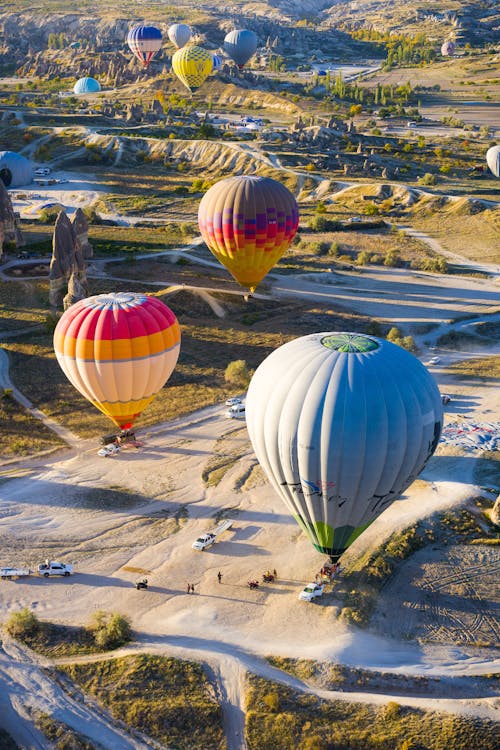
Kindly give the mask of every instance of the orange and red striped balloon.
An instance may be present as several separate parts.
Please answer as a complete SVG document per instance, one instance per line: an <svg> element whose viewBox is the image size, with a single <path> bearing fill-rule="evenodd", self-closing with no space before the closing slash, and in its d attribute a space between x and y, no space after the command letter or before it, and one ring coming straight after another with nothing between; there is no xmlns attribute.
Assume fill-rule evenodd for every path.
<svg viewBox="0 0 500 750"><path fill-rule="evenodd" d="M167 381L176 365L180 349L180 328L174 312L157 298L135 293L113 293L94 296L75 303L61 316L54 333L54 348L59 365L74 387L97 408L123 429L128 429Z"/></svg>

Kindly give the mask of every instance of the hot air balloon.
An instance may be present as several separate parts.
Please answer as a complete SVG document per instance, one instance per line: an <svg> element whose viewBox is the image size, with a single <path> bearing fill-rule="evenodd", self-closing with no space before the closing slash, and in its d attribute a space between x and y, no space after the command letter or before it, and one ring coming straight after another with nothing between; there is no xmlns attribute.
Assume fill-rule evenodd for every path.
<svg viewBox="0 0 500 750"><path fill-rule="evenodd" d="M223 57L215 53L212 53L212 72L215 72L221 68L223 64Z"/></svg>
<svg viewBox="0 0 500 750"><path fill-rule="evenodd" d="M211 72L213 63L211 53L206 49L196 46L190 46L177 50L172 57L172 69L181 82L192 92L199 88Z"/></svg>
<svg viewBox="0 0 500 750"><path fill-rule="evenodd" d="M430 373L412 354L390 342L362 334L326 332L308 335L294 340L278 348L258 367L251 381L246 400L246 418L249 435L257 458L275 490L317 550L336 560L349 546L415 479L435 450L441 433L443 414L440 392Z"/></svg>
<svg viewBox="0 0 500 750"><path fill-rule="evenodd" d="M132 52L147 70L151 60L161 48L162 42L162 35L160 30L153 26L140 25L133 28L128 32L127 41L129 47Z"/></svg>
<svg viewBox="0 0 500 750"><path fill-rule="evenodd" d="M95 79L91 77L85 77L78 79L73 88L73 92L77 95L82 95L92 93L96 93L101 90L101 86L99 82Z"/></svg>
<svg viewBox="0 0 500 750"><path fill-rule="evenodd" d="M500 177L500 145L496 145L490 148L489 148L486 154L486 158L487 164L492 173L498 178Z"/></svg>
<svg viewBox="0 0 500 750"><path fill-rule="evenodd" d="M169 27L167 34L168 33L169 40L179 49L185 46L189 41L191 37L191 30L189 26L185 24L174 24Z"/></svg>
<svg viewBox="0 0 500 750"><path fill-rule="evenodd" d="M174 313L158 298L134 293L100 294L80 301L66 310L57 324L54 334L54 348L59 365L74 387L88 400L122 429L129 429L134 421L147 406L169 378L176 364L180 348L180 329Z"/></svg>
<svg viewBox="0 0 500 750"><path fill-rule="evenodd" d="M442 44L441 49L441 55L444 56L451 56L453 55L455 50L455 46L454 42L450 40L447 40Z"/></svg>
<svg viewBox="0 0 500 750"><path fill-rule="evenodd" d="M284 185L270 178L251 176L236 176L219 181L209 189L200 202L198 217L200 231L205 242L213 254L229 271L238 282L253 293L256 287L287 250L297 231L299 220L298 207L294 197Z"/></svg>
<svg viewBox="0 0 500 750"><path fill-rule="evenodd" d="M258 44L257 35L252 31L245 29L241 30L235 30L228 33L224 40L224 49L228 55L237 65L241 69L256 52Z"/></svg>

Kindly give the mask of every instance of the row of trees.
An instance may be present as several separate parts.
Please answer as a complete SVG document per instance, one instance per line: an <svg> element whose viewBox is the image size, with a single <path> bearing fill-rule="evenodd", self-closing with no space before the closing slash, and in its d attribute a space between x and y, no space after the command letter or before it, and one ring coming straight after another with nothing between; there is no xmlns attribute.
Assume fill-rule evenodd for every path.
<svg viewBox="0 0 500 750"><path fill-rule="evenodd" d="M57 33L59 34L53 33L48 34L48 49L64 49L66 45L66 40L63 32Z"/></svg>

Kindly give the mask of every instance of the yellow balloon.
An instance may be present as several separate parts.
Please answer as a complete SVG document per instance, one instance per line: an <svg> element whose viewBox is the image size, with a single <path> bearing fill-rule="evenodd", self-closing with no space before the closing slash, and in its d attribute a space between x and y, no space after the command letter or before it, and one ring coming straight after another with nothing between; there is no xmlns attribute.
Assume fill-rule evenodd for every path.
<svg viewBox="0 0 500 750"><path fill-rule="evenodd" d="M181 48L175 52L172 58L172 67L174 72L179 79L191 92L199 88L211 72L213 67L213 62L212 55L209 51L197 46L190 46Z"/></svg>

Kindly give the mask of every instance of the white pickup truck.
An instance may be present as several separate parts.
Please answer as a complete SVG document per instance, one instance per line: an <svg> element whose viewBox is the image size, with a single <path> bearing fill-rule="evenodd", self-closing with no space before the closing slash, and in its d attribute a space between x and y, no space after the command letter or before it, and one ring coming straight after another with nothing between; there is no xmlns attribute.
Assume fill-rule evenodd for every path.
<svg viewBox="0 0 500 750"><path fill-rule="evenodd" d="M59 562L46 560L46 561L38 566L38 573L43 576L46 577L57 575L65 576L67 577L73 573L73 566Z"/></svg>
<svg viewBox="0 0 500 750"><path fill-rule="evenodd" d="M232 526L233 522L232 520L226 519L217 528L198 537L192 545L192 549L202 551L211 546L217 541L217 537L224 531L228 529Z"/></svg>

